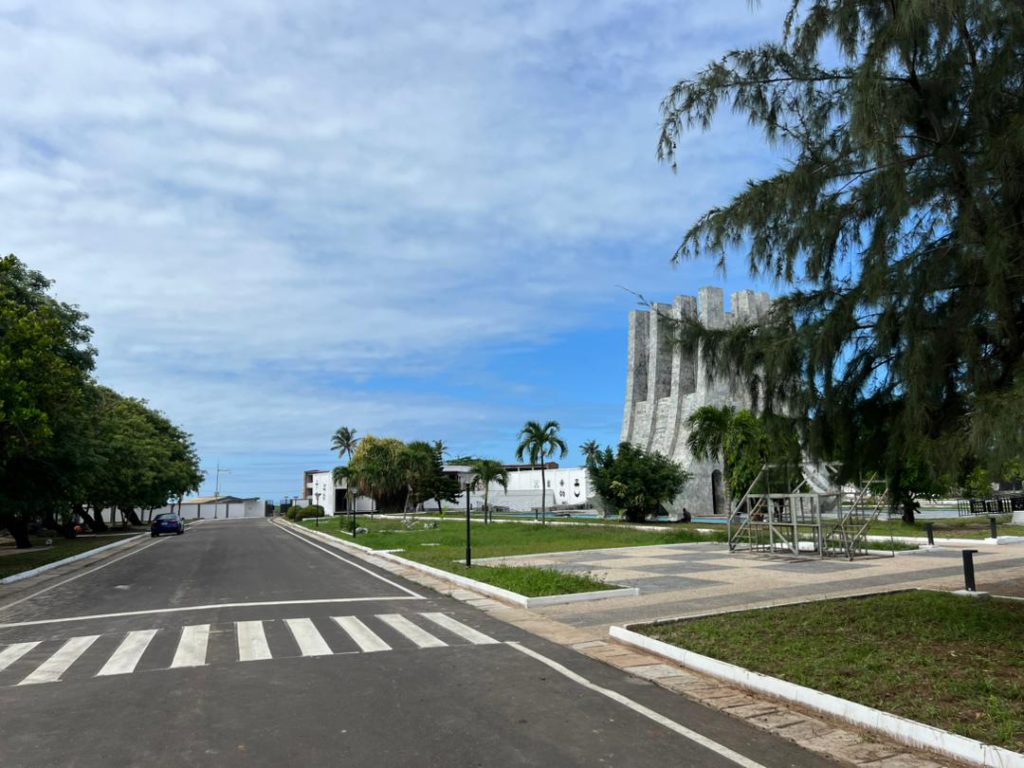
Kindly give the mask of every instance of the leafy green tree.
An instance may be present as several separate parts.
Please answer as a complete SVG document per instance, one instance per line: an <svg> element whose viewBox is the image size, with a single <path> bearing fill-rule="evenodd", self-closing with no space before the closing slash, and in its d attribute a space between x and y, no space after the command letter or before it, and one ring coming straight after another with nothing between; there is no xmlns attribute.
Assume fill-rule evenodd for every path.
<svg viewBox="0 0 1024 768"><path fill-rule="evenodd" d="M817 457L841 461L845 476L852 479L875 470L888 477L893 501L907 497L903 485L916 476L958 475L974 463L994 468L1024 451L1024 135L1024 5L1007 0L794 0L780 40L727 53L694 77L679 82L664 100L659 156L673 164L686 161L683 137L691 129L708 130L722 105L742 114L784 158L773 175L747 183L732 199L703 213L684 235L675 260L711 255L724 270L728 254L745 253L750 274L789 287L760 324L713 331L689 322L681 332L683 345L704 348L709 374L725 371L744 377L765 410L799 415L805 422L808 451ZM913 462L926 464L925 473L913 471Z"/></svg>
<svg viewBox="0 0 1024 768"><path fill-rule="evenodd" d="M558 434L560 426L557 421L551 420L542 425L538 422L531 420L526 423L520 432L516 454L517 460L522 461L527 456L532 467L540 465L542 490L541 519L546 525L546 460L551 457L557 452L564 458L568 452L567 444Z"/></svg>
<svg viewBox="0 0 1024 768"><path fill-rule="evenodd" d="M992 497L992 483L990 474L984 467L976 467L967 477L964 487L965 492L972 498L981 498L983 499Z"/></svg>
<svg viewBox="0 0 1024 768"><path fill-rule="evenodd" d="M375 502L378 511L400 511L403 507L408 489L405 445L402 441L392 438L381 438L368 434L359 443L348 465L351 478L362 495L370 496Z"/></svg>
<svg viewBox="0 0 1024 768"><path fill-rule="evenodd" d="M360 439L356 437L356 430L343 426L338 428L332 436L331 443L331 448L337 452L340 459L351 459L358 445ZM349 510L353 510L353 503L352 488L348 482L349 478L346 473L337 474L340 467L334 470L332 477L335 483L346 482L346 505Z"/></svg>
<svg viewBox="0 0 1024 768"><path fill-rule="evenodd" d="M62 449L72 442L83 410L95 352L90 343L91 331L84 323L86 316L76 308L53 299L48 292L52 282L11 255L0 259L0 526L9 530L19 548L29 547L28 522L56 504L68 504L68 487L61 473L66 456Z"/></svg>
<svg viewBox="0 0 1024 768"><path fill-rule="evenodd" d="M432 498L429 494L432 488L435 474L437 453L433 445L424 441L412 441L406 445L404 450L403 465L406 477L407 487L406 502L403 511L407 512L410 507L414 508L427 499Z"/></svg>
<svg viewBox="0 0 1024 768"><path fill-rule="evenodd" d="M459 481L457 477L444 471L444 464L443 455L446 449L442 441L437 441L433 444L432 471L421 488L423 500L432 499L436 501L439 515L443 517L443 502L452 504L456 503L461 492Z"/></svg>
<svg viewBox="0 0 1024 768"><path fill-rule="evenodd" d="M499 485L507 492L509 477L508 471L501 462L490 459L474 459L470 464L476 479L482 487L484 495L484 516L485 522L489 522L491 518L489 503L489 490L491 482Z"/></svg>
<svg viewBox="0 0 1024 768"><path fill-rule="evenodd" d="M800 452L799 442L791 425L778 417L758 417L747 410L738 411L732 406L704 406L694 411L686 422L690 430L686 445L694 457L702 461L723 462L725 486L731 499L738 500L752 487L766 464L778 468L762 476L761 490L786 492L794 485L793 478L799 478Z"/></svg>
<svg viewBox="0 0 1024 768"><path fill-rule="evenodd" d="M644 522L649 516L658 514L664 504L672 503L682 490L689 476L678 464L656 452L648 452L627 442L619 444L617 456L610 448L596 454L588 469L597 494L627 519L633 522Z"/></svg>

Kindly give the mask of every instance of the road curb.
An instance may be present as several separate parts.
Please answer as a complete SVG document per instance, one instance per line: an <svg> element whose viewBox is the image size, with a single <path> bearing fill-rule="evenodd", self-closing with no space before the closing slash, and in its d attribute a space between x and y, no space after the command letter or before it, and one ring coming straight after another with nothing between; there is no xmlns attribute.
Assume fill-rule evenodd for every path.
<svg viewBox="0 0 1024 768"><path fill-rule="evenodd" d="M340 549L355 549L362 553L398 564L459 586L522 608L531 608L621 597L633 597L639 595L639 588L633 587L538 597L529 597L501 588L403 558L387 551L377 550L339 539L332 535L306 528L284 520L286 526L315 537Z"/></svg>
<svg viewBox="0 0 1024 768"><path fill-rule="evenodd" d="M142 533L125 537L124 539L59 560L0 579L0 585L12 584L72 563L103 553L139 540L143 535Z"/></svg>
<svg viewBox="0 0 1024 768"><path fill-rule="evenodd" d="M994 768L1024 768L1024 755L876 709L709 657L636 633L627 627L611 626L608 635L619 643L665 658L682 666L753 691L807 707L832 716L842 721L880 733L898 742L915 748L940 752L947 756Z"/></svg>

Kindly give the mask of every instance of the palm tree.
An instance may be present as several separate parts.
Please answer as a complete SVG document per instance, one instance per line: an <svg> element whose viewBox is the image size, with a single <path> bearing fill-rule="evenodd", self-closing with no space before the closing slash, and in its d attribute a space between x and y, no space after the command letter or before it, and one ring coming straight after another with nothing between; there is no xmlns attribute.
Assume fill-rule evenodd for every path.
<svg viewBox="0 0 1024 768"><path fill-rule="evenodd" d="M736 501L753 486L765 466L772 460L786 464L799 463L799 443L793 431L773 446L764 421L748 410L738 411L730 406L721 407L703 406L695 411L686 422L691 431L686 444L697 460L723 463L725 486L730 498ZM771 490L766 476L761 483L766 490Z"/></svg>
<svg viewBox="0 0 1024 768"><path fill-rule="evenodd" d="M731 406L718 407L704 406L695 410L686 422L691 431L687 439L687 445L692 455L699 460L717 462L722 459L727 436L732 428L736 413L735 408Z"/></svg>
<svg viewBox="0 0 1024 768"><path fill-rule="evenodd" d="M332 436L331 443L331 448L338 452L339 458L346 459L351 459L360 440L356 436L356 430L343 426L338 428ZM352 489L352 479L347 472L339 474L340 467L334 470L332 476L335 483L346 480L346 505L354 516Z"/></svg>
<svg viewBox="0 0 1024 768"><path fill-rule="evenodd" d="M343 426L338 428L332 436L331 441L331 448L338 452L339 458L343 459L352 456L360 440L356 435L356 430Z"/></svg>
<svg viewBox="0 0 1024 768"><path fill-rule="evenodd" d="M601 453L601 449L596 440L590 440L579 446L581 451L585 458L586 465L589 466L594 462Z"/></svg>
<svg viewBox="0 0 1024 768"><path fill-rule="evenodd" d="M521 461L528 456L532 468L540 464L542 476L542 522L546 524L546 486L545 463L546 459L554 455L555 451L560 451L560 457L564 458L568 452L567 444L558 434L560 427L559 423L553 420L549 421L542 426L536 421L527 421L519 435L520 440L516 453L517 459Z"/></svg>
<svg viewBox="0 0 1024 768"><path fill-rule="evenodd" d="M489 484L493 482L498 483L507 492L509 476L508 471L501 462L489 459L477 459L470 462L477 479L483 486L484 494L484 516L485 522L490 522L489 495Z"/></svg>

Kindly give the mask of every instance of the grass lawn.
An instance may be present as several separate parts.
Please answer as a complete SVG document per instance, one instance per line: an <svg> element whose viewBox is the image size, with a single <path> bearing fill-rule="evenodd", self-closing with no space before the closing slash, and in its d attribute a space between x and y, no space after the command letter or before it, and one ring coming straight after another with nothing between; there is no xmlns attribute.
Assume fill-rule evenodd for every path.
<svg viewBox="0 0 1024 768"><path fill-rule="evenodd" d="M608 589L616 587L586 576L561 573L551 569L527 567L499 567L478 565L468 568L458 562L465 559L465 522L456 520L439 521L437 528L424 528L424 521L415 521L412 528L406 529L399 517L358 517L357 524L368 529L369 533L357 537L357 543L375 549L402 549L403 557L454 573L463 575L531 597ZM699 541L725 541L725 530L709 535L698 534L692 525L663 530L655 533L613 526L553 526L472 522L473 561L484 558L591 549ZM351 541L349 536L339 532L339 520L322 520L318 529ZM348 530L350 518L340 518L341 530ZM313 521L303 521L303 525L316 530Z"/></svg>
<svg viewBox="0 0 1024 768"><path fill-rule="evenodd" d="M907 592L866 598L829 601L746 612L642 628L637 631L693 651L1015 751L1024 751L1024 603L963 598L943 593Z"/></svg>
<svg viewBox="0 0 1024 768"><path fill-rule="evenodd" d="M926 538L925 524L931 521L934 525L934 538L969 538L984 539L990 536L989 520L987 516L965 518L937 519L932 521L917 519L914 525L907 525L901 520L877 521L870 526L869 533L876 535L908 536ZM1010 523L1012 515L997 516L998 527L997 532L999 536L1024 536L1024 525L1014 525Z"/></svg>
<svg viewBox="0 0 1024 768"><path fill-rule="evenodd" d="M8 554L16 551L12 543L0 546L0 579L109 544L127 538L122 536L99 536L73 539L69 540L57 537L31 537L34 548L19 551L15 554ZM51 538L53 543L51 547L44 548L46 538Z"/></svg>

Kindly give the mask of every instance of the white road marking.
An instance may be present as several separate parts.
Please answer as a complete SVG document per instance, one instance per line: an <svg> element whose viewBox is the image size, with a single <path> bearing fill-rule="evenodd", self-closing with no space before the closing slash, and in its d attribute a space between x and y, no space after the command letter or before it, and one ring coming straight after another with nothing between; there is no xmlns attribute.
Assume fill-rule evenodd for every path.
<svg viewBox="0 0 1024 768"><path fill-rule="evenodd" d="M196 611L213 610L227 608L241 608L273 606L368 602L416 600L426 599L421 597L393 596L389 597L370 597L310 599L224 603L168 608L86 615L0 624L1 629L102 619Z"/></svg>
<svg viewBox="0 0 1024 768"><path fill-rule="evenodd" d="M237 638L239 657L239 661L246 661L272 659L272 655L268 645L262 621L236 621L237 631Z"/></svg>
<svg viewBox="0 0 1024 768"><path fill-rule="evenodd" d="M171 664L171 668L204 666L205 662L210 630L210 624L194 625L184 627L173 659Z"/></svg>
<svg viewBox="0 0 1024 768"><path fill-rule="evenodd" d="M138 553L152 546L159 544L162 540L158 539L150 543L139 546L132 551L108 561L102 563L92 568L55 584L50 585L27 596L0 606L0 613L19 604L51 590L69 583L83 577ZM1 626L18 626L16 625L0 625Z"/></svg>
<svg viewBox="0 0 1024 768"><path fill-rule="evenodd" d="M285 619L285 622L291 631L303 656L316 656L333 655L333 652L315 626L310 618L302 619Z"/></svg>
<svg viewBox="0 0 1024 768"><path fill-rule="evenodd" d="M555 661L516 642L509 641L507 645L538 661L583 687L601 694L639 714L745 768L766 768L761 764L756 762L648 708L615 691L599 686Z"/></svg>
<svg viewBox="0 0 1024 768"><path fill-rule="evenodd" d="M26 642L13 644L4 649L0 654L0 671L4 670L38 645L40 641Z"/></svg>
<svg viewBox="0 0 1024 768"><path fill-rule="evenodd" d="M442 613L420 613L427 619L470 642L477 645L499 644L498 641L477 630L462 623L449 616Z"/></svg>
<svg viewBox="0 0 1024 768"><path fill-rule="evenodd" d="M288 530L278 525L273 526L283 532L288 534L321 551L386 583L418 599L426 599L417 593L401 585L382 576L363 566L337 554L326 548L313 542L306 537Z"/></svg>
<svg viewBox="0 0 1024 768"><path fill-rule="evenodd" d="M443 647L447 644L414 624L404 617L398 614L382 614L377 617L390 626L416 645L421 648L438 647Z"/></svg>
<svg viewBox="0 0 1024 768"><path fill-rule="evenodd" d="M96 676L104 676L126 674L132 673L155 635L157 634L157 630L130 631Z"/></svg>
<svg viewBox="0 0 1024 768"><path fill-rule="evenodd" d="M360 620L353 616L334 616L333 619L351 638L359 647L362 652L390 651L392 647L385 642Z"/></svg>
<svg viewBox="0 0 1024 768"><path fill-rule="evenodd" d="M96 635L76 637L69 640L56 652L19 683L21 685L55 682L59 680L61 676L100 636Z"/></svg>

